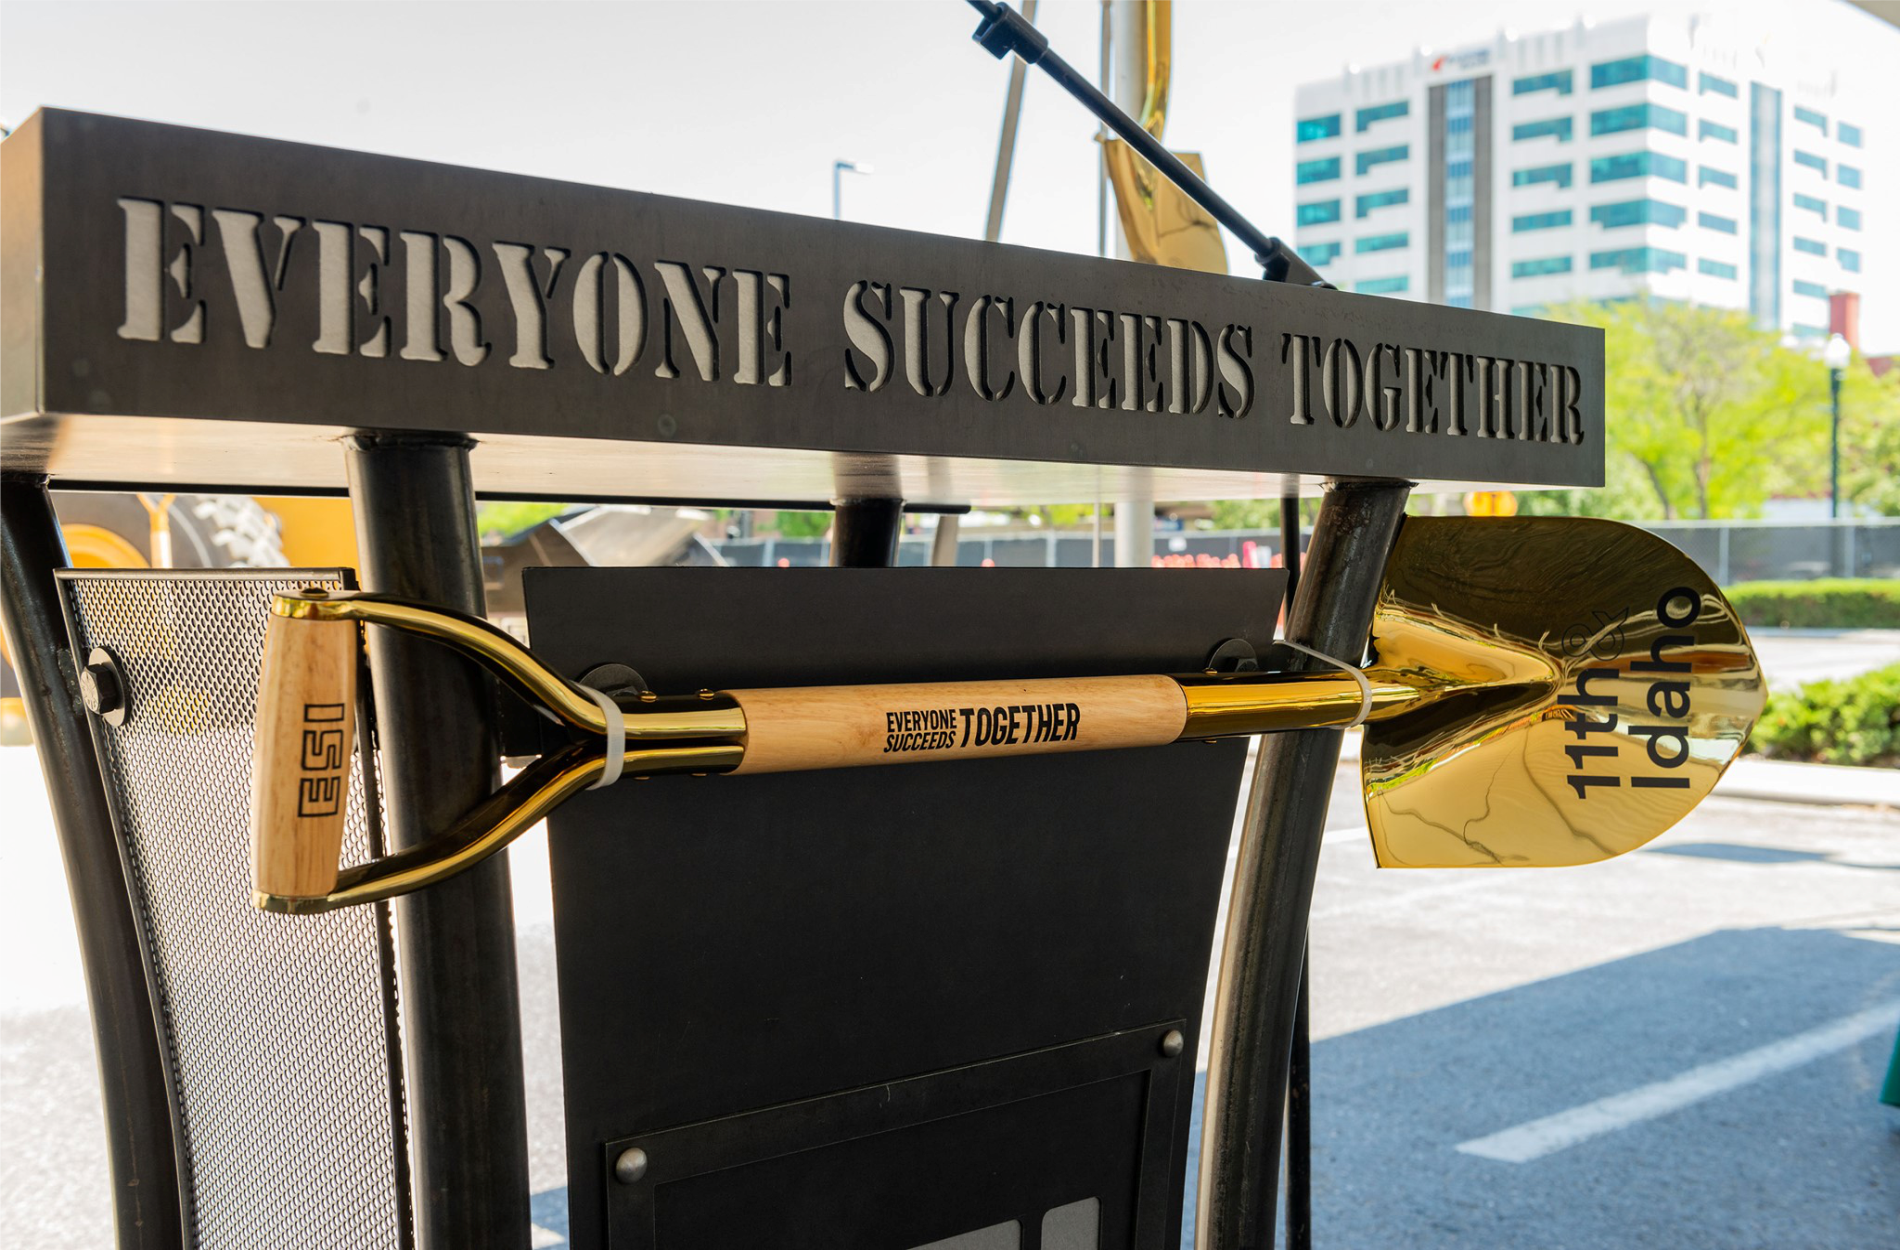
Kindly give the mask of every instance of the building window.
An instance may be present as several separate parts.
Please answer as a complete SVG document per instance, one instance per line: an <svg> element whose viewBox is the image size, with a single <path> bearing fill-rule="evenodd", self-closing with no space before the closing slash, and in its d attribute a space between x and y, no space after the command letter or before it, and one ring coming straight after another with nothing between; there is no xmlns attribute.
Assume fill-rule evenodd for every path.
<svg viewBox="0 0 1900 1250"><path fill-rule="evenodd" d="M1797 193L1793 197L1794 208L1815 213L1825 222L1827 216L1827 206L1826 202L1818 198Z"/></svg>
<svg viewBox="0 0 1900 1250"><path fill-rule="evenodd" d="M1812 255L1825 257L1827 253L1826 247L1822 242L1798 236L1793 236L1792 241L1793 249L1798 252Z"/></svg>
<svg viewBox="0 0 1900 1250"><path fill-rule="evenodd" d="M1362 151L1356 155L1356 172L1362 176L1380 164L1406 160L1409 156L1409 145L1402 144L1380 149Z"/></svg>
<svg viewBox="0 0 1900 1250"><path fill-rule="evenodd" d="M1811 125L1819 129L1824 136L1828 130L1828 118L1817 111L1796 105L1793 109L1793 116L1795 121Z"/></svg>
<svg viewBox="0 0 1900 1250"><path fill-rule="evenodd" d="M1556 138L1560 142L1569 142L1573 136L1573 119L1567 116L1518 124L1513 127L1512 136L1513 141L1521 141L1550 136Z"/></svg>
<svg viewBox="0 0 1900 1250"><path fill-rule="evenodd" d="M1372 294L1386 294L1405 293L1409 288L1409 278L1404 275L1393 277L1367 279L1356 283L1354 288L1356 292Z"/></svg>
<svg viewBox="0 0 1900 1250"><path fill-rule="evenodd" d="M1656 225L1673 228L1681 226L1687 217L1686 209L1663 202L1645 199L1594 206L1590 212L1590 220L1607 228L1614 228L1641 225Z"/></svg>
<svg viewBox="0 0 1900 1250"><path fill-rule="evenodd" d="M1858 251L1842 248L1836 248L1836 255L1841 268L1848 271L1858 273L1861 269L1861 257Z"/></svg>
<svg viewBox="0 0 1900 1250"><path fill-rule="evenodd" d="M1738 142L1738 132L1733 128L1704 119L1698 123L1698 138L1703 140L1714 139L1732 144Z"/></svg>
<svg viewBox="0 0 1900 1250"><path fill-rule="evenodd" d="M1573 272L1573 257L1566 255L1564 256L1536 259L1514 262L1512 268L1512 278L1526 278Z"/></svg>
<svg viewBox="0 0 1900 1250"><path fill-rule="evenodd" d="M1591 183L1599 183L1644 176L1656 176L1680 183L1687 182L1687 162L1651 150L1625 155L1593 159L1591 163Z"/></svg>
<svg viewBox="0 0 1900 1250"><path fill-rule="evenodd" d="M1783 244L1783 123L1782 92L1755 82L1750 84L1750 185L1747 191L1749 212L1748 269L1747 288L1750 312L1759 324L1771 326L1781 323Z"/></svg>
<svg viewBox="0 0 1900 1250"><path fill-rule="evenodd" d="M1792 157L1795 164L1805 166L1817 170L1825 178L1828 167L1827 161L1823 158L1814 154L1799 150L1793 150Z"/></svg>
<svg viewBox="0 0 1900 1250"><path fill-rule="evenodd" d="M1327 115L1297 120L1296 126L1296 142L1301 143L1335 137L1340 134L1341 124L1341 114L1335 113Z"/></svg>
<svg viewBox="0 0 1900 1250"><path fill-rule="evenodd" d="M1362 133L1375 123L1386 119L1404 117L1409 114L1409 101L1402 101L1356 110L1356 131Z"/></svg>
<svg viewBox="0 0 1900 1250"><path fill-rule="evenodd" d="M1827 288L1823 285L1811 282L1797 280L1792 283L1793 294L1806 297L1826 299L1828 295Z"/></svg>
<svg viewBox="0 0 1900 1250"><path fill-rule="evenodd" d="M1516 78L1513 83L1513 96L1519 96L1549 89L1559 95L1571 95L1573 87L1573 76L1570 68L1537 75Z"/></svg>
<svg viewBox="0 0 1900 1250"><path fill-rule="evenodd" d="M1687 259L1682 253L1651 247L1639 247L1595 252L1591 253L1590 266L1592 270L1615 269L1630 274L1653 273L1665 273L1686 267Z"/></svg>
<svg viewBox="0 0 1900 1250"><path fill-rule="evenodd" d="M1862 218L1859 210L1843 206L1838 209L1837 222L1844 229L1859 231L1862 226Z"/></svg>
<svg viewBox="0 0 1900 1250"><path fill-rule="evenodd" d="M1446 264L1448 269L1470 269L1473 262L1473 251L1468 248L1453 249L1446 251Z"/></svg>
<svg viewBox="0 0 1900 1250"><path fill-rule="evenodd" d="M1677 135L1687 135L1687 116L1682 112L1651 103L1640 103L1591 113L1590 134L1596 136L1646 128L1653 128Z"/></svg>
<svg viewBox="0 0 1900 1250"><path fill-rule="evenodd" d="M1296 221L1298 225L1314 225L1340 221L1341 201L1336 199L1298 205L1296 212Z"/></svg>
<svg viewBox="0 0 1900 1250"><path fill-rule="evenodd" d="M1336 240L1322 243L1303 244L1297 249L1302 258L1312 265L1317 266L1329 264L1339 256L1342 244Z"/></svg>
<svg viewBox="0 0 1900 1250"><path fill-rule="evenodd" d="M1700 166L1698 174L1698 186L1715 186L1734 189L1738 186L1736 175L1706 166Z"/></svg>
<svg viewBox="0 0 1900 1250"><path fill-rule="evenodd" d="M1567 227L1573 224L1573 212L1569 209L1513 217L1512 228L1513 234L1546 229Z"/></svg>
<svg viewBox="0 0 1900 1250"><path fill-rule="evenodd" d="M1409 232L1397 232L1380 235L1361 237L1355 241L1355 254L1361 254L1406 248L1409 243Z"/></svg>
<svg viewBox="0 0 1900 1250"><path fill-rule="evenodd" d="M1409 202L1409 190L1404 188L1358 196L1355 201L1356 217L1363 219L1376 209L1397 205L1403 205Z"/></svg>
<svg viewBox="0 0 1900 1250"><path fill-rule="evenodd" d="M1569 188L1572 184L1572 164L1566 163L1515 170L1512 176L1512 186L1517 187L1547 183L1552 183L1561 188Z"/></svg>
<svg viewBox="0 0 1900 1250"><path fill-rule="evenodd" d="M1728 280L1735 280L1738 275L1737 266L1709 259L1704 258L1698 260L1698 270L1701 274Z"/></svg>
<svg viewBox="0 0 1900 1250"><path fill-rule="evenodd" d="M1862 132L1860 128L1851 124L1843 122L1839 124L1837 134L1838 141L1847 147L1862 148Z"/></svg>
<svg viewBox="0 0 1900 1250"><path fill-rule="evenodd" d="M1703 228L1727 234L1738 234L1738 222L1734 219L1706 212L1698 212L1698 225Z"/></svg>
<svg viewBox="0 0 1900 1250"><path fill-rule="evenodd" d="M1836 181L1843 187L1858 189L1862 188L1862 176L1859 168L1843 164L1836 164Z"/></svg>
<svg viewBox="0 0 1900 1250"><path fill-rule="evenodd" d="M1299 162L1296 168L1296 182L1301 185L1339 179L1341 172L1341 158L1336 157Z"/></svg>
<svg viewBox="0 0 1900 1250"><path fill-rule="evenodd" d="M1473 219L1473 204L1466 203L1451 207L1446 210L1445 219L1447 225L1468 225Z"/></svg>
<svg viewBox="0 0 1900 1250"><path fill-rule="evenodd" d="M1688 78L1685 66L1651 55L1641 55L1592 65L1591 85L1594 90L1633 82L1656 81L1686 89Z"/></svg>
<svg viewBox="0 0 1900 1250"><path fill-rule="evenodd" d="M1715 94L1731 98L1738 98L1738 88L1734 82L1706 73L1700 73L1699 78L1699 94Z"/></svg>

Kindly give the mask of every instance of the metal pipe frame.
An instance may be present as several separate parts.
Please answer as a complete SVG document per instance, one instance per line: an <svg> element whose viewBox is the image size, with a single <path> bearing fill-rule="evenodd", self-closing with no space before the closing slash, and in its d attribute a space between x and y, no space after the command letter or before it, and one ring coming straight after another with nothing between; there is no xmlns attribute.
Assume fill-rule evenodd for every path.
<svg viewBox="0 0 1900 1250"><path fill-rule="evenodd" d="M902 531L903 500L889 497L843 498L836 501L830 558L833 567L888 567L895 564Z"/></svg>
<svg viewBox="0 0 1900 1250"><path fill-rule="evenodd" d="M1310 1077L1310 942L1303 942L1299 984L1290 1046L1286 1117L1287 1190L1285 1228L1288 1250L1310 1250L1312 1243L1311 1206L1311 1100ZM1302 559L1300 497L1287 494L1280 501L1280 526L1284 567L1287 573L1286 597L1289 603L1298 592Z"/></svg>
<svg viewBox="0 0 1900 1250"><path fill-rule="evenodd" d="M497 855L458 877L397 902L417 1243L421 1250L527 1250L530 1223L525 1094L510 875L507 860ZM369 639L389 845L397 852L418 844L485 799L495 786L498 753L492 680L470 661L428 641L392 630L376 630ZM484 597L470 464L472 441L462 436L360 433L346 441L347 466L365 588L483 613Z"/></svg>
<svg viewBox="0 0 1900 1250"><path fill-rule="evenodd" d="M172 1250L188 1245L173 1117L154 1008L95 744L77 686L78 667L64 623L54 570L69 563L45 477L8 474L0 482L0 611L47 789L73 907L99 1068L117 1245L122 1250Z"/></svg>
<svg viewBox="0 0 1900 1250"><path fill-rule="evenodd" d="M1271 1250L1274 1244L1282 1114L1289 1085L1290 1046L1299 992L1307 920L1330 793L1343 735L1335 728L1284 733L1263 738L1256 762L1228 914L1212 1028L1196 1221L1197 1250ZM1356 660L1366 644L1379 585L1404 512L1409 483L1353 482L1333 485L1323 504L1305 557L1302 581L1289 607L1285 637L1330 655Z"/></svg>

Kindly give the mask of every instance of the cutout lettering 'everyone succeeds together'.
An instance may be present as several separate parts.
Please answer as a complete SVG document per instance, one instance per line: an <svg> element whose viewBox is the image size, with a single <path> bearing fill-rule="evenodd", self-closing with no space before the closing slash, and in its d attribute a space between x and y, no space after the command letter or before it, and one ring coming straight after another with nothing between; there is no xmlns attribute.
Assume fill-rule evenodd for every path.
<svg viewBox="0 0 1900 1250"><path fill-rule="evenodd" d="M125 248L123 339L190 346L233 334L256 350L293 350L448 367L550 370L567 364L615 379L641 370L661 380L775 388L821 384L864 396L891 389L933 399L956 391L988 402L1237 420L1259 411L1265 352L1286 380L1291 407L1271 416L1295 427L1327 422L1340 429L1576 444L1584 441L1582 379L1576 367L1516 357L1295 332L1259 333L1253 325L1136 309L1109 309L997 290L962 292L864 276L819 299L838 311L839 356L810 379L795 377L790 325L795 283L788 273L664 257L641 261L616 251L586 251L519 240L472 241L459 235L134 197L118 198ZM293 343L287 325L315 330Z"/></svg>

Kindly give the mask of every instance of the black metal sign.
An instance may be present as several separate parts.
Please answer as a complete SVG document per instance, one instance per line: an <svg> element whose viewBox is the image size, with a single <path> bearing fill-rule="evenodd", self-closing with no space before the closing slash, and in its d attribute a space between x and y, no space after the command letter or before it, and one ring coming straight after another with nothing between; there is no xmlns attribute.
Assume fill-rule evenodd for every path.
<svg viewBox="0 0 1900 1250"><path fill-rule="evenodd" d="M15 458L56 455L48 427L124 430L123 419L165 418L184 443L217 437L197 422L222 422L228 442L285 447L282 427L454 429L503 446L524 437L656 445L654 494L690 484L683 449L751 449L752 481L724 488L765 497L810 493L811 453L1059 466L1138 466L1178 471L1179 494L1277 493L1281 475L1338 475L1569 485L1602 481L1601 335L1583 327L1017 248L74 113L44 111L6 142L6 417L30 419ZM1002 497L1005 471L957 485L903 482L906 496ZM308 472L259 452L257 474ZM1042 490L1074 474L1026 479Z"/></svg>

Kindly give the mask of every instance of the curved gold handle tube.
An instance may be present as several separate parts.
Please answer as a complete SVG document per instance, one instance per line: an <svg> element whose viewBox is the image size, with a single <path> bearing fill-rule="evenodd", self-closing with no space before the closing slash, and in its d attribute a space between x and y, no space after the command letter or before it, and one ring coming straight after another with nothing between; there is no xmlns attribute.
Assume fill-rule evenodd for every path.
<svg viewBox="0 0 1900 1250"><path fill-rule="evenodd" d="M396 628L444 643L476 660L535 703L546 708L570 727L603 736L607 727L600 706L579 686L552 669L507 633L479 618L429 605L368 592L311 590L274 596L270 611L277 616L300 620L345 620ZM644 699L638 713L625 718L625 731L629 742L741 738L745 732L744 718L730 701L706 692L696 696Z"/></svg>
<svg viewBox="0 0 1900 1250"><path fill-rule="evenodd" d="M605 765L597 744L577 743L539 759L465 815L445 834L397 853L341 870L333 890L316 896L287 896L255 891L252 902L258 909L285 914L313 914L383 900L415 891L471 868L505 847L563 803L600 779ZM627 777L683 773L704 774L728 771L737 765L743 750L735 744L628 749L623 767Z"/></svg>

